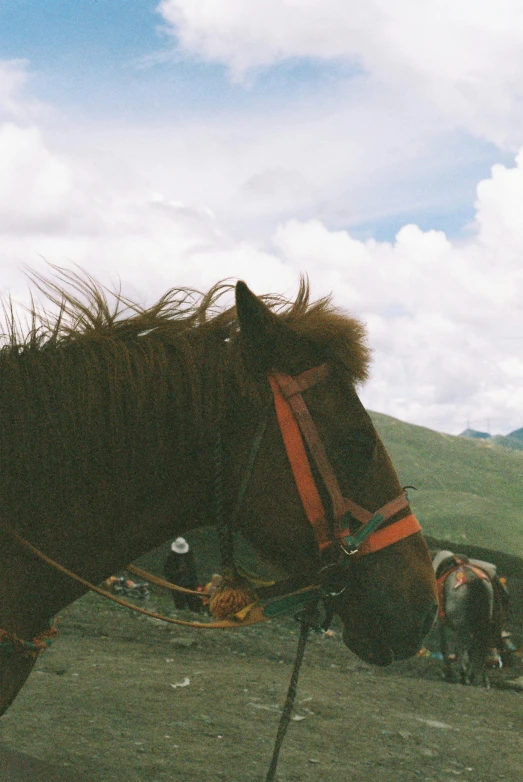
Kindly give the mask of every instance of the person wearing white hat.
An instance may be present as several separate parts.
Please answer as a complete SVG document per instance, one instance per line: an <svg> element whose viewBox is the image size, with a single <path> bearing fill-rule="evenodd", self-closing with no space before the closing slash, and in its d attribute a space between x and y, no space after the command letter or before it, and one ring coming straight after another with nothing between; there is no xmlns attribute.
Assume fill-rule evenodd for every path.
<svg viewBox="0 0 523 782"><path fill-rule="evenodd" d="M179 536L171 545L171 550L179 554L185 554L189 552L189 545L185 538Z"/></svg>
<svg viewBox="0 0 523 782"><path fill-rule="evenodd" d="M164 564L164 574L166 579L172 583L188 589L196 590L198 585L197 575L194 557L193 553L186 539L182 537L178 537L171 543L171 550L168 555ZM172 595L176 608L182 610L187 608L194 612L201 612L201 601L197 596L173 591Z"/></svg>

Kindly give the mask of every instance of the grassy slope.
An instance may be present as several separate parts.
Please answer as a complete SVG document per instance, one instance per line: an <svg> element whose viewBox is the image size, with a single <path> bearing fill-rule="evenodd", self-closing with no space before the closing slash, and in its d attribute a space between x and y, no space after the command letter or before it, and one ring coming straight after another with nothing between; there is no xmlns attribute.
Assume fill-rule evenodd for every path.
<svg viewBox="0 0 523 782"><path fill-rule="evenodd" d="M409 491L412 507L422 525L431 545L447 545L459 552L497 562L505 572L523 576L520 559L516 565L492 554L496 552L523 558L523 451L518 451L476 440L442 434L377 413L370 414L386 446L403 485L415 485L418 491ZM196 553L198 571L202 584L210 579L211 574L221 570L217 536L213 528L207 527L186 534ZM253 549L238 538L236 549L238 562L255 573L278 579L282 576L260 561ZM141 558L138 564L159 573L169 548L167 544Z"/></svg>
<svg viewBox="0 0 523 782"><path fill-rule="evenodd" d="M408 424L382 414L372 413L372 419L389 452L403 485L415 485L418 491L410 491L411 503L427 535L461 544L473 544L523 557L523 452L464 438L438 433L425 428Z"/></svg>

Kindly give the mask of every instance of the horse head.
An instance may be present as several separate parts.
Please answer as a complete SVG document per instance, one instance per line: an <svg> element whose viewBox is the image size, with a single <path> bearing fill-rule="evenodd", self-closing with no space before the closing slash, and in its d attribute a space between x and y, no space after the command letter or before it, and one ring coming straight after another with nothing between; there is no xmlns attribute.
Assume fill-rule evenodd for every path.
<svg viewBox="0 0 523 782"><path fill-rule="evenodd" d="M224 420L230 457L229 493L234 497L256 424L264 409L270 409L267 425L238 520L243 533L264 557L281 567L302 585L318 583L324 573L335 576L337 587L329 592L333 608L344 624L344 643L364 660L381 665L414 655L433 623L437 606L435 580L428 548L416 524L403 534L394 535L393 527L413 518L388 454L357 394L354 386L366 377L368 355L361 323L335 310L325 300L307 308L299 297L292 309L278 313L258 298L241 282L236 286L236 306L244 371L257 387L258 403L251 394L232 394ZM311 526L271 402L270 379L301 377L317 366L324 367L317 382L309 384L302 397L339 490L334 500L318 462L310 458L310 468L325 514L323 530ZM380 534L391 539L382 546L368 546L370 553L348 551L343 542L362 529L367 518L388 507L390 512L381 519ZM335 532L346 526L348 538ZM340 508L346 511L340 520Z"/></svg>
<svg viewBox="0 0 523 782"><path fill-rule="evenodd" d="M114 308L95 282L65 271L60 275L64 285L42 282L52 302L61 302L56 320L34 313L34 326L18 345L16 324L7 329L12 343L0 352L1 463L0 580L4 598L0 607L0 713L8 707L30 672L52 616L96 584L169 537L222 517L232 519L261 554L284 569L300 588L320 582L344 625L344 642L364 659L382 665L416 652L436 610L435 582L429 554L381 441L354 388L366 376L368 357L362 324L335 310L326 299L310 305L305 284L292 305L275 296L259 299L241 282L236 287L236 308L218 309L217 302L230 286L220 283L200 298L190 289L172 289L151 309L143 309L116 293ZM290 450L280 428L281 414L294 421L309 416L307 430L312 440L301 446L314 499L308 500L290 465ZM37 560L20 544L24 538L40 553ZM21 639L23 653L12 653L13 639ZM82 573L81 584L66 573Z"/></svg>

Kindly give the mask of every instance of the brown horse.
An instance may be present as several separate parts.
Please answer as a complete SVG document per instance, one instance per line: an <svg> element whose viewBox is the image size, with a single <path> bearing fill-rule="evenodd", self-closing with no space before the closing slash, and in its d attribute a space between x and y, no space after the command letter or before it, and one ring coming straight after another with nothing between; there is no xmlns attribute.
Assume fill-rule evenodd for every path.
<svg viewBox="0 0 523 782"><path fill-rule="evenodd" d="M12 528L52 558L96 584L148 550L196 526L214 523L214 456L217 433L222 437L224 514L232 513L255 431L272 398L267 374L275 371L294 376L326 362L329 376L303 393L345 497L374 512L402 493L394 468L354 388L367 374L368 353L361 323L334 309L327 298L310 305L305 282L293 304L276 296L256 297L242 282L236 285L236 306L219 306L222 297L231 295L232 285L219 284L203 297L191 290L171 290L151 309L143 309L115 293L113 302L94 281L63 272L57 283L39 281L58 310L57 317L33 314L32 328L24 338L11 318L8 342L0 352L0 626L5 638L33 639L47 629L50 619L87 590L24 550L7 530ZM344 643L364 659L381 665L415 654L433 621L437 601L434 576L426 543L418 531L350 564L345 591L333 603L344 624ZM261 554L286 571L301 586L316 583L322 559L297 490L273 410L268 423L236 523ZM35 658L0 643L0 715L10 705L29 674ZM411 514L405 506L385 521L385 528Z"/></svg>

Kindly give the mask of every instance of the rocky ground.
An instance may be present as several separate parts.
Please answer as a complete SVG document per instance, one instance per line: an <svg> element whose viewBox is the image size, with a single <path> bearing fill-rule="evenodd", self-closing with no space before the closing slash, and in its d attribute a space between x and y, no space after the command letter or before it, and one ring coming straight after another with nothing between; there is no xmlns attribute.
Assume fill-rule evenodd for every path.
<svg viewBox="0 0 523 782"><path fill-rule="evenodd" d="M0 772L2 782L147 782L263 782L270 759L280 710L287 689L299 628L291 618L237 631L201 631L162 625L89 595L61 614L58 640L41 658L18 699L0 722L4 762ZM512 668L493 673L491 689L447 684L441 678L441 662L426 655L382 670L363 664L342 645L336 624L334 637L312 635L301 674L295 713L281 754L278 782L404 782L456 782L523 782L523 693L506 684L523 676L523 667L517 657ZM32 776L21 770L20 760L8 748L53 765L54 771L41 764ZM171 610L170 598L153 594L149 603L158 609ZM426 642L429 650L438 648L435 635ZM521 628L515 627L515 641L522 645Z"/></svg>

